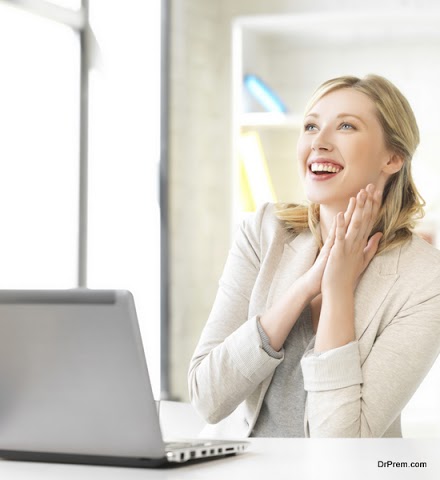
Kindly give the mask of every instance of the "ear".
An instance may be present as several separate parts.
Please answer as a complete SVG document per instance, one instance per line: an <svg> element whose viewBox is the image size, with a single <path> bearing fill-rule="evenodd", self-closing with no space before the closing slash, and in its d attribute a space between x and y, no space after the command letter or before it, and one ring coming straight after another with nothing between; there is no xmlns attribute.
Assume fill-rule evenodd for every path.
<svg viewBox="0 0 440 480"><path fill-rule="evenodd" d="M402 167L404 162L402 157L396 153L391 153L386 164L384 166L382 170L383 172L388 174L391 175L400 171Z"/></svg>

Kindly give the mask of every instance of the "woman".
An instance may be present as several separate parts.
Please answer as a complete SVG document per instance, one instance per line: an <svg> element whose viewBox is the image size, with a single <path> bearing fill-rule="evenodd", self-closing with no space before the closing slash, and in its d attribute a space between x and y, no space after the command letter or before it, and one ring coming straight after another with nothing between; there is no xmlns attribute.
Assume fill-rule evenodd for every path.
<svg viewBox="0 0 440 480"><path fill-rule="evenodd" d="M411 173L411 159L419 141L418 127L408 102L395 86L381 76L370 75L364 78L341 77L326 82L317 89L306 109L304 128L298 143L299 168L310 206L265 205L240 229L227 261L212 311L190 364L189 389L193 405L210 425L202 433L215 436L340 437L402 437L400 414L436 359L440 349L440 252L412 233L415 219L422 215L423 202L414 185Z"/></svg>

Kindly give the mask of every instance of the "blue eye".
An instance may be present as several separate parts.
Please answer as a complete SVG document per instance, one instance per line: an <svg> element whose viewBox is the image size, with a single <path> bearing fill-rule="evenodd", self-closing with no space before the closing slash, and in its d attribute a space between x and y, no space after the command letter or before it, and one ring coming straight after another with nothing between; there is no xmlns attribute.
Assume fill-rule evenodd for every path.
<svg viewBox="0 0 440 480"><path fill-rule="evenodd" d="M346 122L345 122L341 124L340 127L342 130L346 130L355 129L355 127L353 125Z"/></svg>
<svg viewBox="0 0 440 480"><path fill-rule="evenodd" d="M307 124L304 126L304 130L307 131L312 131L317 128L316 125L312 124Z"/></svg>

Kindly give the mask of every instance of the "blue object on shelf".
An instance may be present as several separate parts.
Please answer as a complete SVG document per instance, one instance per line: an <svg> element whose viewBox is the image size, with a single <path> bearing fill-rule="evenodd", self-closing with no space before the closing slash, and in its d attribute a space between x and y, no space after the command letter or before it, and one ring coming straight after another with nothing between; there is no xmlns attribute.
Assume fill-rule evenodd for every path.
<svg viewBox="0 0 440 480"><path fill-rule="evenodd" d="M245 86L255 99L269 112L277 112L286 113L287 109L284 104L274 91L269 88L258 76L251 74L246 74L244 77L244 82Z"/></svg>

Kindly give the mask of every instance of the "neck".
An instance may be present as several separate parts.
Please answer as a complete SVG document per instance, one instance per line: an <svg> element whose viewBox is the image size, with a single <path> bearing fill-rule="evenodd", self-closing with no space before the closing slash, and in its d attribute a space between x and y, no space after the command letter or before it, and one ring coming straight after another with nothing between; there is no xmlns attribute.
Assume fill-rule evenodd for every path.
<svg viewBox="0 0 440 480"><path fill-rule="evenodd" d="M333 220L339 212L345 212L348 205L348 201L343 205L328 205L320 204L320 230L321 236L323 243L324 243L328 235L328 233L332 224Z"/></svg>

